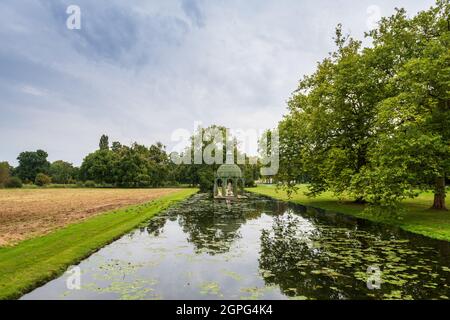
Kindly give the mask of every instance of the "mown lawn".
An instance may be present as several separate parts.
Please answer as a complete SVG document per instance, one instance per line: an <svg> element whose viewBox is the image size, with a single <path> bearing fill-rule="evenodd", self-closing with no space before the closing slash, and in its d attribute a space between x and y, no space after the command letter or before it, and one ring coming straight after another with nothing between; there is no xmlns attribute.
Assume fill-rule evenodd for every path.
<svg viewBox="0 0 450 320"><path fill-rule="evenodd" d="M131 206L102 214L88 219L80 223L70 225L44 236L24 241L15 246L0 248L0 299L15 299L36 287L61 274L71 265L77 263L97 250L135 228L143 222L148 220L156 214L174 204L196 193L198 189L182 189L176 192L162 197L145 204Z"/></svg>
<svg viewBox="0 0 450 320"><path fill-rule="evenodd" d="M282 200L288 200L297 203L351 215L373 221L381 222L398 226L405 230L424 235L433 238L443 240L450 241L450 211L443 212L430 209L433 202L433 193L424 193L415 199L405 200L402 204L405 210L400 219L392 219L392 217L380 215L369 214L363 211L366 206L353 203L347 199L339 200L334 197L332 193L327 192L315 198L310 198L303 194L307 189L306 185L299 186L298 192L293 194L290 200L284 190L277 190L276 186L266 185L261 185L255 188L247 188L248 191L261 194ZM450 208L450 204L449 197L447 197L447 207Z"/></svg>

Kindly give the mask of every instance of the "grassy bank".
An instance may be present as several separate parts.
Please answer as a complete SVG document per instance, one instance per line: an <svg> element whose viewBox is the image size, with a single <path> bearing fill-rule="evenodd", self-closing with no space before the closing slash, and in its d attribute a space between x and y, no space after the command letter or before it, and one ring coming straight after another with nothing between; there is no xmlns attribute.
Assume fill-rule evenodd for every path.
<svg viewBox="0 0 450 320"><path fill-rule="evenodd" d="M13 247L0 248L0 299L14 299L53 278L63 273L67 267L80 261L102 247L130 231L159 212L197 192L197 189L183 189L172 194L154 200L146 204L133 206L105 213L82 222L63 228L44 236L24 241Z"/></svg>
<svg viewBox="0 0 450 320"><path fill-rule="evenodd" d="M344 199L340 201L333 196L332 193L325 193L316 198L309 198L303 194L307 189L306 185L299 186L300 190L289 199L286 193L281 190L277 191L276 187L272 186L262 185L255 188L250 188L246 190L282 200L288 200L297 203L351 215L357 217L398 226L405 230L427 236L436 239L450 241L450 211L444 212L429 209L433 202L433 193L423 193L417 198L409 200L405 200L402 204L406 210L401 220L394 220L389 217L370 214L363 212L365 206L353 203L349 200ZM450 209L450 201L447 197L447 205Z"/></svg>

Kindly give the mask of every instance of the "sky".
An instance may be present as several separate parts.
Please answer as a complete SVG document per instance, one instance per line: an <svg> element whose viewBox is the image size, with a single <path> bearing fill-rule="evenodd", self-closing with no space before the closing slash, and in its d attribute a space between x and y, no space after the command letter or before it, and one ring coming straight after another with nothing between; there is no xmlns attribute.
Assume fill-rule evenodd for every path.
<svg viewBox="0 0 450 320"><path fill-rule="evenodd" d="M149 145L161 140L170 152L180 146L178 141L173 141L173 134L182 130L192 132L197 125L219 124L235 130L252 130L256 132L274 127L287 111L286 104L303 75L312 73L318 61L326 57L334 47L332 37L337 24L342 23L345 32L360 40L381 16L391 15L396 7L405 7L410 15L433 5L433 0L180 0L59 0L1 0L0 5L0 159L16 166L19 152L42 149L48 152L50 161L63 160L79 165L87 154L97 149L100 136L107 133L110 140L128 144L136 142ZM80 9L81 29L68 30L66 22L70 15L66 11L69 5L77 5ZM256 151L249 146L248 153Z"/></svg>

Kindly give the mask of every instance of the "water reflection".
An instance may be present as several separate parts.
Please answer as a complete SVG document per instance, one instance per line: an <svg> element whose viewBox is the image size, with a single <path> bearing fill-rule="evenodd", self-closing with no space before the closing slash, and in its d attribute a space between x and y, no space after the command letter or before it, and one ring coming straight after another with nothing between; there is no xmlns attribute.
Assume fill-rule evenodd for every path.
<svg viewBox="0 0 450 320"><path fill-rule="evenodd" d="M26 295L23 299L430 299L448 299L450 278L449 257L450 248L447 242L434 241L380 225L322 211L251 195L245 200L228 202L213 200L202 194L193 197L157 216L145 226L127 235L96 253L79 264L83 277L81 291L68 291L65 285L67 275L54 280ZM381 290L369 290L366 285L369 275L366 271L369 266L378 266L382 271Z"/></svg>
<svg viewBox="0 0 450 320"><path fill-rule="evenodd" d="M330 299L428 299L432 298L448 299L450 278L448 271L448 257L430 243L434 242L420 237L400 238L398 230L381 230L379 225L363 228L368 230L361 230L352 222L353 228L339 226L336 222L337 215L329 217L333 224L316 224L316 230L305 230L299 217L287 213L275 218L271 229L263 230L261 237L260 267L267 285L278 285L286 296L299 298ZM368 290L367 283L371 274L366 271L369 266L381 269L381 290Z"/></svg>
<svg viewBox="0 0 450 320"><path fill-rule="evenodd" d="M199 195L192 198L181 205L168 211L165 216L160 218L162 220L166 218L177 220L183 231L187 236L187 241L195 246L195 253L206 253L212 255L223 254L229 251L233 243L242 238L240 231L241 226L247 223L247 221L259 218L264 208L267 208L266 200L258 206L255 202L250 202L211 200L205 195ZM153 220L147 229L154 231L155 226ZM156 223L161 227L164 227L160 221ZM253 201L257 200L253 197Z"/></svg>

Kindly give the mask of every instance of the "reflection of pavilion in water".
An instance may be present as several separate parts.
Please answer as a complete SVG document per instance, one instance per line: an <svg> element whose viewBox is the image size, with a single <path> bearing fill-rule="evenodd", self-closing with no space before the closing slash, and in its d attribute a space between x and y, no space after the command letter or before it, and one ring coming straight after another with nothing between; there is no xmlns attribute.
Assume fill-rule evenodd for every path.
<svg viewBox="0 0 450 320"><path fill-rule="evenodd" d="M220 166L216 173L214 184L214 191L213 189L214 198L219 199L229 199L246 198L243 194L244 190L244 181L241 170L236 164L225 164Z"/></svg>
<svg viewBox="0 0 450 320"><path fill-rule="evenodd" d="M151 220L146 230L153 235L159 235L163 230L167 220L176 221L181 227L187 236L187 241L193 244L197 253L202 252L211 255L223 254L229 252L231 245L241 238L240 230L242 226L251 220L259 219L263 212L270 215L276 212L280 214L286 210L286 205L278 206L276 202L267 201L256 196L250 195L246 201L232 201L228 204L224 201L214 201L206 194L198 194L189 199L184 201L184 205L168 210L165 215L160 215Z"/></svg>

